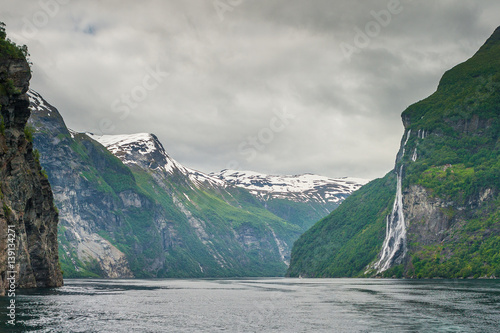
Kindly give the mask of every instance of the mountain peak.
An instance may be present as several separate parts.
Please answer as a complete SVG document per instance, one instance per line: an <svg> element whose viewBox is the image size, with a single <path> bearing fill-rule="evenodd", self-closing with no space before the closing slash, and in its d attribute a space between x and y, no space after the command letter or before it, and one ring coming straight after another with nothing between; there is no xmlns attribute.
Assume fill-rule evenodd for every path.
<svg viewBox="0 0 500 333"><path fill-rule="evenodd" d="M484 119L492 119L498 116L497 103L495 99L498 94L498 79L500 64L500 26L495 31L475 54L466 61L445 72L440 81L436 92L427 98L410 106L403 113L403 121L407 129L412 128L416 131L420 129L430 131L437 129L444 131L454 130L461 124L467 123L471 118L478 117ZM463 106L467 100L467 107Z"/></svg>
<svg viewBox="0 0 500 333"><path fill-rule="evenodd" d="M225 182L195 170L186 167L169 156L166 152L162 144L154 133L142 133L118 135L103 135L99 136L91 133L85 133L91 138L103 145L109 151L127 165L135 165L147 170L154 170L161 173L164 172L169 175L180 174L188 177L195 184L208 183L220 186L225 186Z"/></svg>
<svg viewBox="0 0 500 333"><path fill-rule="evenodd" d="M486 42L485 45L487 44L500 43L500 26L496 28L496 29L490 37Z"/></svg>
<svg viewBox="0 0 500 333"><path fill-rule="evenodd" d="M135 165L147 169L162 169L168 173L172 173L176 170L185 173L185 168L170 157L166 152L162 144L154 134L148 133L123 134L119 135L97 135L90 133L85 134L102 145L109 151L127 165Z"/></svg>
<svg viewBox="0 0 500 333"><path fill-rule="evenodd" d="M28 96L30 101L30 106L33 108L31 109L35 108L35 111L40 111L45 110L50 113L51 111L49 106L45 101L41 95L39 93L32 89L30 89L27 93Z"/></svg>
<svg viewBox="0 0 500 333"><path fill-rule="evenodd" d="M155 144L157 141L159 144L157 137L152 134L148 133L142 133L119 135L95 135L91 133L86 133L88 136L102 144L104 146L114 154L118 150L122 148L127 147L134 145L136 146L140 144L139 152L144 155L154 152L157 148Z"/></svg>

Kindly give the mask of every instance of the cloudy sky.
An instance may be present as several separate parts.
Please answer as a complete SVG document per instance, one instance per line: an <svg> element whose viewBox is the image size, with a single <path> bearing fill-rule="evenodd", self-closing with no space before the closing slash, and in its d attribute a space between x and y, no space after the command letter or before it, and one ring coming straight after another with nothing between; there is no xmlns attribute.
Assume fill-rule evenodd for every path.
<svg viewBox="0 0 500 333"><path fill-rule="evenodd" d="M400 115L405 108L433 93L444 71L472 56L500 23L500 2L496 0L441 0L437 1L385 0L364 1L342 0L172 0L165 1L99 0L1 0L0 19L7 24L7 32L16 43L28 45L33 63L32 87L58 108L70 128L101 134L151 132L158 136L171 156L187 166L207 172L230 168L276 174L316 173L332 177L349 176L367 178L381 177L392 168L403 130Z"/></svg>

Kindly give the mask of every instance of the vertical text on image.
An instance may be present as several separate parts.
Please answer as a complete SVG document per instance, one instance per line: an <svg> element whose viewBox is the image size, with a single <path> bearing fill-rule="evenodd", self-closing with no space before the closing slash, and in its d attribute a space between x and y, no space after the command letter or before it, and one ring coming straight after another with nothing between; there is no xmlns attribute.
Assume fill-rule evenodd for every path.
<svg viewBox="0 0 500 333"><path fill-rule="evenodd" d="M9 300L7 308L7 317L9 318L7 321L7 325L15 325L16 311L16 298L15 300L16 292L16 237L15 226L11 225L8 225L7 236L7 266L8 296Z"/></svg>

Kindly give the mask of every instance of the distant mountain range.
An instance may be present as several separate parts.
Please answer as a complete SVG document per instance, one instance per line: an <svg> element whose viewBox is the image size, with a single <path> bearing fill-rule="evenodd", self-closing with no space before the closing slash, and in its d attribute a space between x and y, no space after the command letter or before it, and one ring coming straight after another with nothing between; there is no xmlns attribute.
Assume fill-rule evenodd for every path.
<svg viewBox="0 0 500 333"><path fill-rule="evenodd" d="M330 203L337 204L369 181L357 178L340 178L334 179L322 176L311 174L306 174L291 176L272 176L260 173L247 171L224 170L218 173L212 173L209 175L223 180L233 185L247 189L252 194L263 201L277 199L288 200L298 202L317 202L325 204Z"/></svg>
<svg viewBox="0 0 500 333"><path fill-rule="evenodd" d="M368 182L364 179L354 178L339 178L335 179L317 175L309 174L290 176L274 176L248 171L224 170L218 173L210 173L213 177L223 180L232 185L246 189L261 202L270 211L276 215L301 227L304 232L315 223L335 209L352 193Z"/></svg>
<svg viewBox="0 0 500 333"><path fill-rule="evenodd" d="M40 160L51 182L60 217L59 237L61 262L66 277L98 276L103 277L205 277L228 276L282 276L286 271L293 242L316 221L329 213L366 181L353 179L331 179L319 176L307 175L279 177L246 172L223 171L217 174L207 174L188 168L171 158L155 135L146 133L127 135L95 135L91 133L77 133L67 128L59 112L34 91L29 91L32 113L29 123L36 128L34 143L41 156Z"/></svg>

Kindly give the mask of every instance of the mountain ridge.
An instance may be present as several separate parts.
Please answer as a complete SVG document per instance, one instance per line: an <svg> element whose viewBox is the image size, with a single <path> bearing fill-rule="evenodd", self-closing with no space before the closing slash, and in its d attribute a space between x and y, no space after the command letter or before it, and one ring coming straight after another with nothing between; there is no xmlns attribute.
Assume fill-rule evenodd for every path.
<svg viewBox="0 0 500 333"><path fill-rule="evenodd" d="M170 157L156 135L152 133L143 133L112 135L97 135L87 132L86 135L100 143L110 151L114 155L121 159L124 164L135 164L141 167L152 169L160 168L171 175L180 174L187 176L193 181L199 183L207 182L219 186L225 186L224 183L202 172L187 167Z"/></svg>
<svg viewBox="0 0 500 333"><path fill-rule="evenodd" d="M334 179L322 176L307 174L292 176L271 176L256 172L225 170L217 173L213 172L208 174L186 167L168 155L156 135L149 133L106 135L101 136L90 133L85 134L101 143L112 153L128 165L135 165L145 169L160 169L169 174L167 178L181 175L187 177L195 184L202 186L209 186L218 189L219 193L224 193L228 187L234 186L247 190L272 213L283 219L298 225L305 231L315 222L337 208L340 203L367 181L363 179L346 177ZM225 197L231 197L226 193Z"/></svg>

